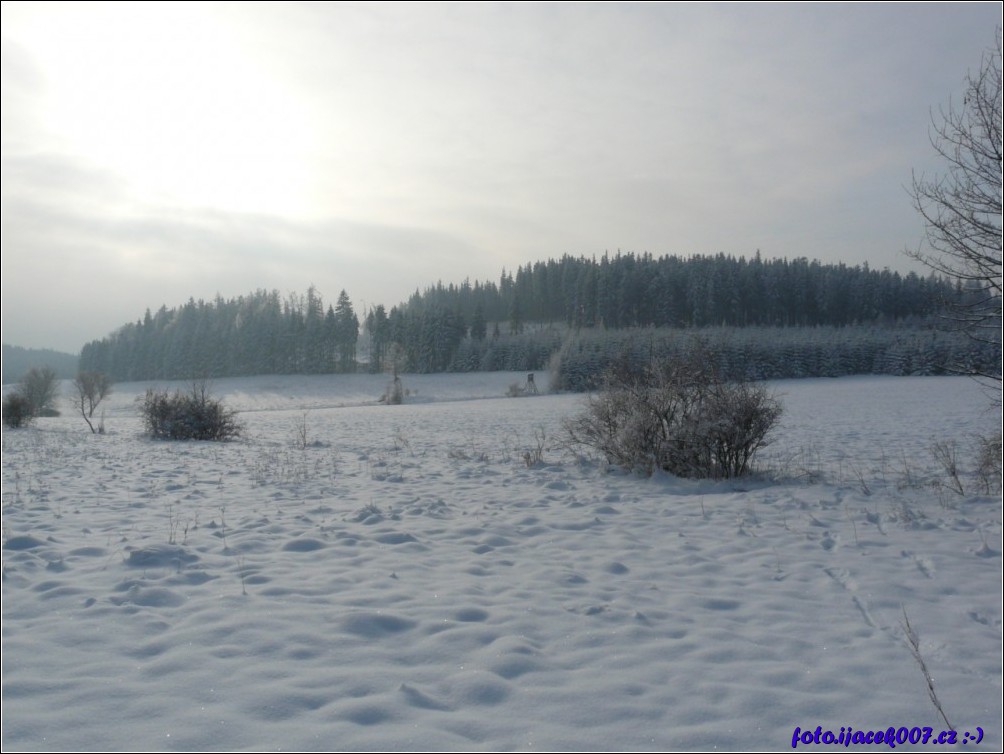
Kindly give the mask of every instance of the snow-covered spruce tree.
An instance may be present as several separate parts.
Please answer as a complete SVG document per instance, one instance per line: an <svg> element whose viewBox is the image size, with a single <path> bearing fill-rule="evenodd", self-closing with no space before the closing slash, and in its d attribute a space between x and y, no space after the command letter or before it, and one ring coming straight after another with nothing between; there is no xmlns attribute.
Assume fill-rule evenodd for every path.
<svg viewBox="0 0 1004 754"><path fill-rule="evenodd" d="M341 290L334 310L335 326L335 344L338 355L338 372L354 372L356 367L355 361L359 330L359 320L355 314L349 297L345 290Z"/></svg>
<svg viewBox="0 0 1004 754"><path fill-rule="evenodd" d="M366 315L366 329L370 342L369 369L370 373L379 373L383 368L385 354L389 345L389 320L384 306L380 303Z"/></svg>

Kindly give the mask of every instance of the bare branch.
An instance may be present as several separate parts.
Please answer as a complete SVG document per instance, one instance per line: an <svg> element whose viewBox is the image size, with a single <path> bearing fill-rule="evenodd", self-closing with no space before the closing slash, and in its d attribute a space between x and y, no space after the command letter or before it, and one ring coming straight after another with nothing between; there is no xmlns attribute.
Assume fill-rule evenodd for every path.
<svg viewBox="0 0 1004 754"><path fill-rule="evenodd" d="M961 109L951 101L932 115L931 145L946 164L946 173L933 178L914 174L911 192L914 206L925 222L927 247L906 252L936 272L960 282L964 296L950 305L949 320L976 340L996 344L1000 351L1002 318L1002 168L1002 31L998 26L994 47L984 52L979 72L969 72ZM1000 383L1000 371L992 378Z"/></svg>

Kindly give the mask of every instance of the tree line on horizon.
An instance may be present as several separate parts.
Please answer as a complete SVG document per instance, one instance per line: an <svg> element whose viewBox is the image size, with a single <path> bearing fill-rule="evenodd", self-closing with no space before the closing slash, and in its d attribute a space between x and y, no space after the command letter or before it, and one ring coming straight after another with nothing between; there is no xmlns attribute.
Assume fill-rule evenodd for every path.
<svg viewBox="0 0 1004 754"><path fill-rule="evenodd" d="M218 295L212 302L190 300L182 306L169 309L163 305L154 314L147 310L143 318L118 329L106 338L85 344L80 355L80 369L104 373L117 382L162 379L182 379L270 374L355 372L360 323L347 293L343 289L335 306L325 306L321 295L312 285L304 296L292 293L283 298L278 291L260 290L228 300Z"/></svg>
<svg viewBox="0 0 1004 754"><path fill-rule="evenodd" d="M933 274L926 277L870 268L865 265L827 264L805 258L764 260L758 251L751 259L723 254L687 257L618 254L592 258L567 256L518 267L515 273L503 271L499 283L481 282L432 286L412 296L403 308L408 312L439 305L473 318L479 304L487 321L508 323L516 331L526 322L563 323L575 328L600 326L607 328L646 327L767 326L776 327L862 324L877 321L893 322L936 314L946 302L968 296L957 284Z"/></svg>
<svg viewBox="0 0 1004 754"><path fill-rule="evenodd" d="M89 342L80 353L80 369L107 373L114 381L356 371L361 327L368 370L433 372L539 368L562 342L554 326L538 337L525 330L552 324L578 332L584 329L755 327L765 328L927 325L946 304L966 299L966 289L943 278L813 261L734 257L726 255L688 257L618 254L597 259L567 256L522 266L513 273L503 271L499 282L438 283L390 310L381 305L371 308L361 323L344 289L335 305L325 307L321 295L312 285L304 296L262 290L232 299L192 300L171 310L164 306L100 340Z"/></svg>
<svg viewBox="0 0 1004 754"><path fill-rule="evenodd" d="M48 367L53 369L58 379L72 379L78 373L78 355L58 351L50 349L26 348L5 343L2 346L2 383L6 385L16 383L33 368L39 368Z"/></svg>

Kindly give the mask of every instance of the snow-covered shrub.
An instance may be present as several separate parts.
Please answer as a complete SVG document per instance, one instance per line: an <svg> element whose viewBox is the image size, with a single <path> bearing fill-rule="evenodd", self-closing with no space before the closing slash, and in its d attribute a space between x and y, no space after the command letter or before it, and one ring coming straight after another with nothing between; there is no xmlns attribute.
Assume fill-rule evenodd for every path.
<svg viewBox="0 0 1004 754"><path fill-rule="evenodd" d="M220 400L210 397L205 383L196 382L188 393L147 390L140 407L140 411L146 431L152 438L176 440L209 440L222 441L239 437L243 428L237 418L237 412L224 406Z"/></svg>
<svg viewBox="0 0 1004 754"><path fill-rule="evenodd" d="M564 423L570 444L599 450L611 463L648 474L658 468L681 477L696 478L731 478L747 474L757 451L768 443L768 436L782 414L781 404L762 384L745 381L724 381L699 351L684 358L652 365L640 371L624 368L608 373L604 390L589 400L585 413Z"/></svg>

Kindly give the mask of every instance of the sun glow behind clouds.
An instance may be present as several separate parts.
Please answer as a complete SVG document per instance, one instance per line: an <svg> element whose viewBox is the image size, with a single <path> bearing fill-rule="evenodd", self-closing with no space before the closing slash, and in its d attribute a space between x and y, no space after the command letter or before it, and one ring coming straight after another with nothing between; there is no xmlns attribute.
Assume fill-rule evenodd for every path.
<svg viewBox="0 0 1004 754"><path fill-rule="evenodd" d="M43 116L46 129L55 140L57 149L76 153L125 179L139 201L240 212L266 211L286 215L309 213L309 162L312 134L304 111L286 89L255 65L254 58L214 15L212 7L187 3L139 4L114 3L106 5L59 5L36 24L34 46L49 76Z"/></svg>
<svg viewBox="0 0 1004 754"><path fill-rule="evenodd" d="M710 253L818 258L904 270L902 248L916 245L924 230L903 189L912 172L936 172L926 134L930 109L947 100L990 40L999 15L991 4L826 6L596 3L171 3L3 2L3 310L5 336L23 344L77 349L144 310L200 297L235 296L260 287L302 291L312 282L329 297L344 287L356 300L393 306L433 280L489 279L520 264L555 256L627 251L675 254Z"/></svg>

